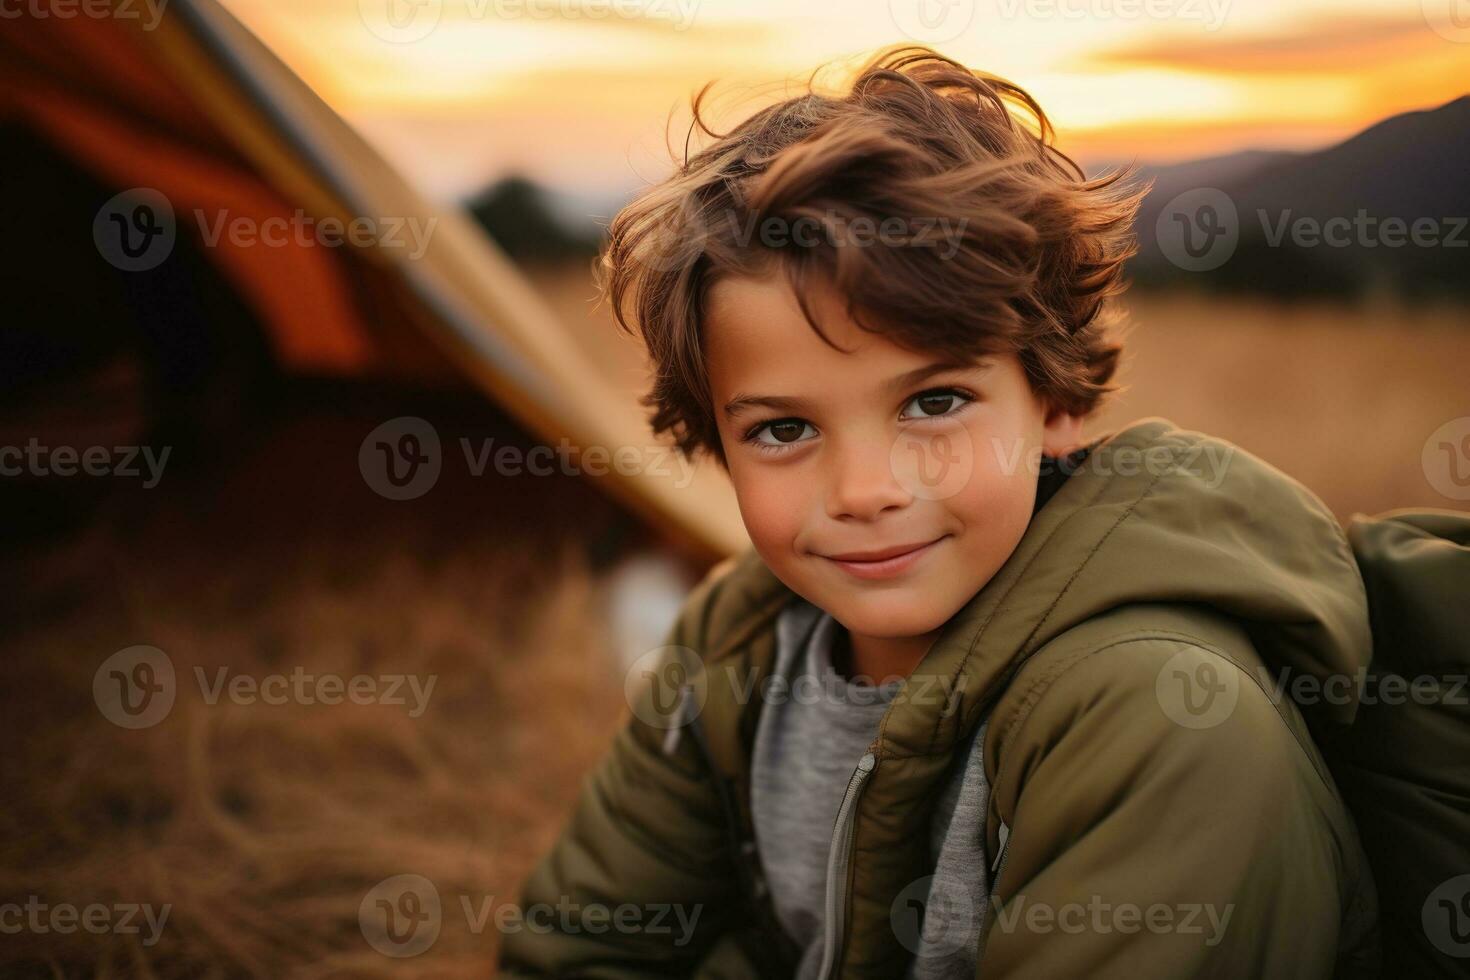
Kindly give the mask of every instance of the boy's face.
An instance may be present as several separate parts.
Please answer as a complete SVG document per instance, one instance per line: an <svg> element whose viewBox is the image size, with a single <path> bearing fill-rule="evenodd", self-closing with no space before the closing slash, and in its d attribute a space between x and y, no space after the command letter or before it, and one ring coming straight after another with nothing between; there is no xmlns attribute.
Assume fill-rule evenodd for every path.
<svg viewBox="0 0 1470 980"><path fill-rule="evenodd" d="M985 585L1012 553L1033 515L1040 453L1060 456L1081 444L1081 418L1048 410L1034 394L1015 354L995 355L921 374L941 358L903 348L851 321L835 291L823 286L811 299L815 316L840 351L826 345L808 325L784 276L761 279L726 277L710 287L705 321L707 361L719 431L745 526L760 557L784 583L857 635L909 638L936 630Z"/></svg>

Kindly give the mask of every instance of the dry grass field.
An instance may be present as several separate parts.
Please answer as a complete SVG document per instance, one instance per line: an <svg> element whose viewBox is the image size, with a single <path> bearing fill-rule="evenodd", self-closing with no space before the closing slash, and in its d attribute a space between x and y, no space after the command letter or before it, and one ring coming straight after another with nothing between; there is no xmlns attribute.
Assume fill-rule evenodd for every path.
<svg viewBox="0 0 1470 980"><path fill-rule="evenodd" d="M462 912L504 902L558 829L581 776L600 754L622 711L621 678L605 627L602 568L585 545L619 526L619 514L592 488L572 478L492 482L452 477L418 505L376 499L356 471L356 446L372 423L404 407L355 412L339 403L300 414L216 466L108 502L83 528L6 552L0 567L6 672L0 703L7 730L0 829L0 897L72 904L135 902L172 907L161 936L25 933L0 940L0 974L42 977L113 976L202 977L486 976L494 960L497 935ZM1098 426L1153 414L1231 438L1306 482L1341 515L1399 505L1452 505L1434 495L1419 469L1420 446L1439 423L1470 412L1470 326L1463 311L1423 314L1278 307L1187 298L1135 299L1136 328L1124 380L1131 387ZM277 673L434 676L436 688L420 717L396 705L207 703L193 668L261 677ZM443 928L433 948L410 960L388 959L367 946L358 924L359 902L378 880L407 872L432 879L444 902ZM166 650L180 678L178 700L163 723L135 732L110 724L92 701L93 674L108 655L137 643ZM586 310L590 290L580 269L538 275L549 302L576 323L634 392L641 374L636 349Z"/></svg>
<svg viewBox="0 0 1470 980"><path fill-rule="evenodd" d="M447 466L438 486L420 501L389 502L370 494L357 470L356 446L382 415L338 405L268 433L242 458L109 500L89 524L54 540L8 551L0 565L6 672L0 703L7 738L0 823L0 901L43 906L140 903L171 909L158 937L27 930L0 938L0 975L47 977L483 977L494 960L498 934L478 917L506 900L553 837L583 773L605 747L623 707L622 675L608 640L599 567L587 544L616 535L623 519L594 488L568 477L493 482ZM390 959L369 947L359 926L359 906L373 884L397 874L419 874L436 883L443 905L442 931L430 951L413 959ZM93 700L93 677L107 656L138 643L156 646L172 660L178 696L166 718L151 728L128 731L106 720ZM404 685L401 704L269 703L208 696L223 667L231 678L411 675L430 696L417 704ZM474 430L515 438L502 427Z"/></svg>
<svg viewBox="0 0 1470 980"><path fill-rule="evenodd" d="M1425 442L1442 423L1470 414L1470 309L1379 310L1316 304L1289 307L1269 302L1135 294L1128 305L1134 322L1120 381L1128 388L1097 420L1096 431L1105 431L1144 415L1162 415L1180 425L1226 438L1282 469L1316 492L1343 522L1355 512L1374 513L1396 507L1465 507L1437 493L1426 479L1420 459Z"/></svg>

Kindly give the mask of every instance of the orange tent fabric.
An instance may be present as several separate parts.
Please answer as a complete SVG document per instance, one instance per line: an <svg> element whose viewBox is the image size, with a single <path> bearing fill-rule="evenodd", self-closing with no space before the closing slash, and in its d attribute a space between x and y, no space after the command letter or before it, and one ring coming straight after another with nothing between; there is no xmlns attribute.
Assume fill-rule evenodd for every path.
<svg viewBox="0 0 1470 980"><path fill-rule="evenodd" d="M180 233L191 233L198 220L246 218L257 228L270 217L290 221L296 209L249 169L179 87L151 66L146 45L167 41L145 37L135 21L78 17L69 19L52 18L45 31L11 30L0 35L0 111L20 118L100 178L122 188L147 187L160 191L173 205ZM267 326L278 360L291 369L347 374L365 369L373 355L373 345L350 293L341 255L323 247L239 247L224 235L207 252Z"/></svg>
<svg viewBox="0 0 1470 980"><path fill-rule="evenodd" d="M201 250L258 318L281 367L298 372L429 378L454 374L475 384L541 439L587 448L669 450L655 444L642 409L574 339L516 267L463 212L430 205L314 93L215 0L171 0L155 30L145 30L140 20L84 16L35 18L0 30L0 119L19 122L108 187L156 189L175 211L177 233L201 239L197 211L212 228L219 217L244 218L257 230L271 219L351 222L356 215L434 222L421 254L365 245L236 245L228 236ZM749 544L731 488L717 468L705 463L686 484L675 466L595 476L607 491L690 550L713 560Z"/></svg>

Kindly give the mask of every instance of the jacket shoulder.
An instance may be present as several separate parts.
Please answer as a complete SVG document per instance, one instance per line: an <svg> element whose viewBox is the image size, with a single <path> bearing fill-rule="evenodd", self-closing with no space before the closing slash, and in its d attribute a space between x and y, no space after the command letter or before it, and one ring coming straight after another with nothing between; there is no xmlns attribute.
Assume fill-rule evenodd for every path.
<svg viewBox="0 0 1470 980"><path fill-rule="evenodd" d="M725 656L762 627L769 627L779 609L795 595L766 565L752 545L712 566L683 602L675 629L675 643L693 649L704 659L711 660Z"/></svg>
<svg viewBox="0 0 1470 980"><path fill-rule="evenodd" d="M1183 933L1129 940L1131 957L1169 975L1259 975L1263 963L1271 976L1328 975L1335 963L1370 947L1375 908L1371 875L1349 815L1308 739L1283 719L1263 677L1239 666L1252 660L1247 648L1214 642L1200 633L1147 625L1147 615L1135 628L1113 632L1103 643L1065 641L1028 661L997 706L985 747L987 772L992 775L990 812L1008 831L994 899L1008 907L1071 902L1078 893L1146 909L1160 902L1230 911L1234 916L1219 945L1206 948ZM1113 936L1086 933L1073 944L1041 944L1026 931L993 930L985 948L986 972L1051 960L1051 975L1073 974L1075 964L1104 962ZM1288 917L1300 930L1288 937L1277 928ZM987 834L987 846L1000 848L1000 826Z"/></svg>
<svg viewBox="0 0 1470 980"><path fill-rule="evenodd" d="M1263 786L1273 778L1305 778L1324 805L1337 795L1330 773L1301 714L1258 654L1247 631L1237 622L1207 607L1182 604L1139 604L1109 611L1060 635L1028 658L995 707L987 744L989 762L1016 775L1015 766L1002 764L1001 755L1033 759L1062 743L1099 750L1114 758L1121 747L1132 745L1140 753L1208 769L1246 764ZM1075 739L1077 730L1091 731L1098 741Z"/></svg>
<svg viewBox="0 0 1470 980"><path fill-rule="evenodd" d="M1252 702L1252 714L1272 715L1271 699L1259 658L1243 636L1236 642L1219 642L1224 637L1205 629L1184 629L1162 623L1093 634L1077 630L1058 638L1029 659L1000 699L992 726L1006 737L1014 737L1020 728L1063 728L1098 713L1107 714L1113 724L1138 729L1157 728L1162 736L1176 727L1202 731L1216 726L1245 701Z"/></svg>

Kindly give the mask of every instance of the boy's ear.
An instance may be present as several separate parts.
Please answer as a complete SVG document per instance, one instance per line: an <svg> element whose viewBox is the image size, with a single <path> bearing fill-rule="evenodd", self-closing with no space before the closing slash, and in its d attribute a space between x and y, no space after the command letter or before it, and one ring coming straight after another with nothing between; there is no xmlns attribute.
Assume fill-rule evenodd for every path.
<svg viewBox="0 0 1470 980"><path fill-rule="evenodd" d="M1062 409L1047 407L1042 438L1042 451L1047 457L1060 458L1080 447L1084 444L1083 431L1084 416L1070 414Z"/></svg>

